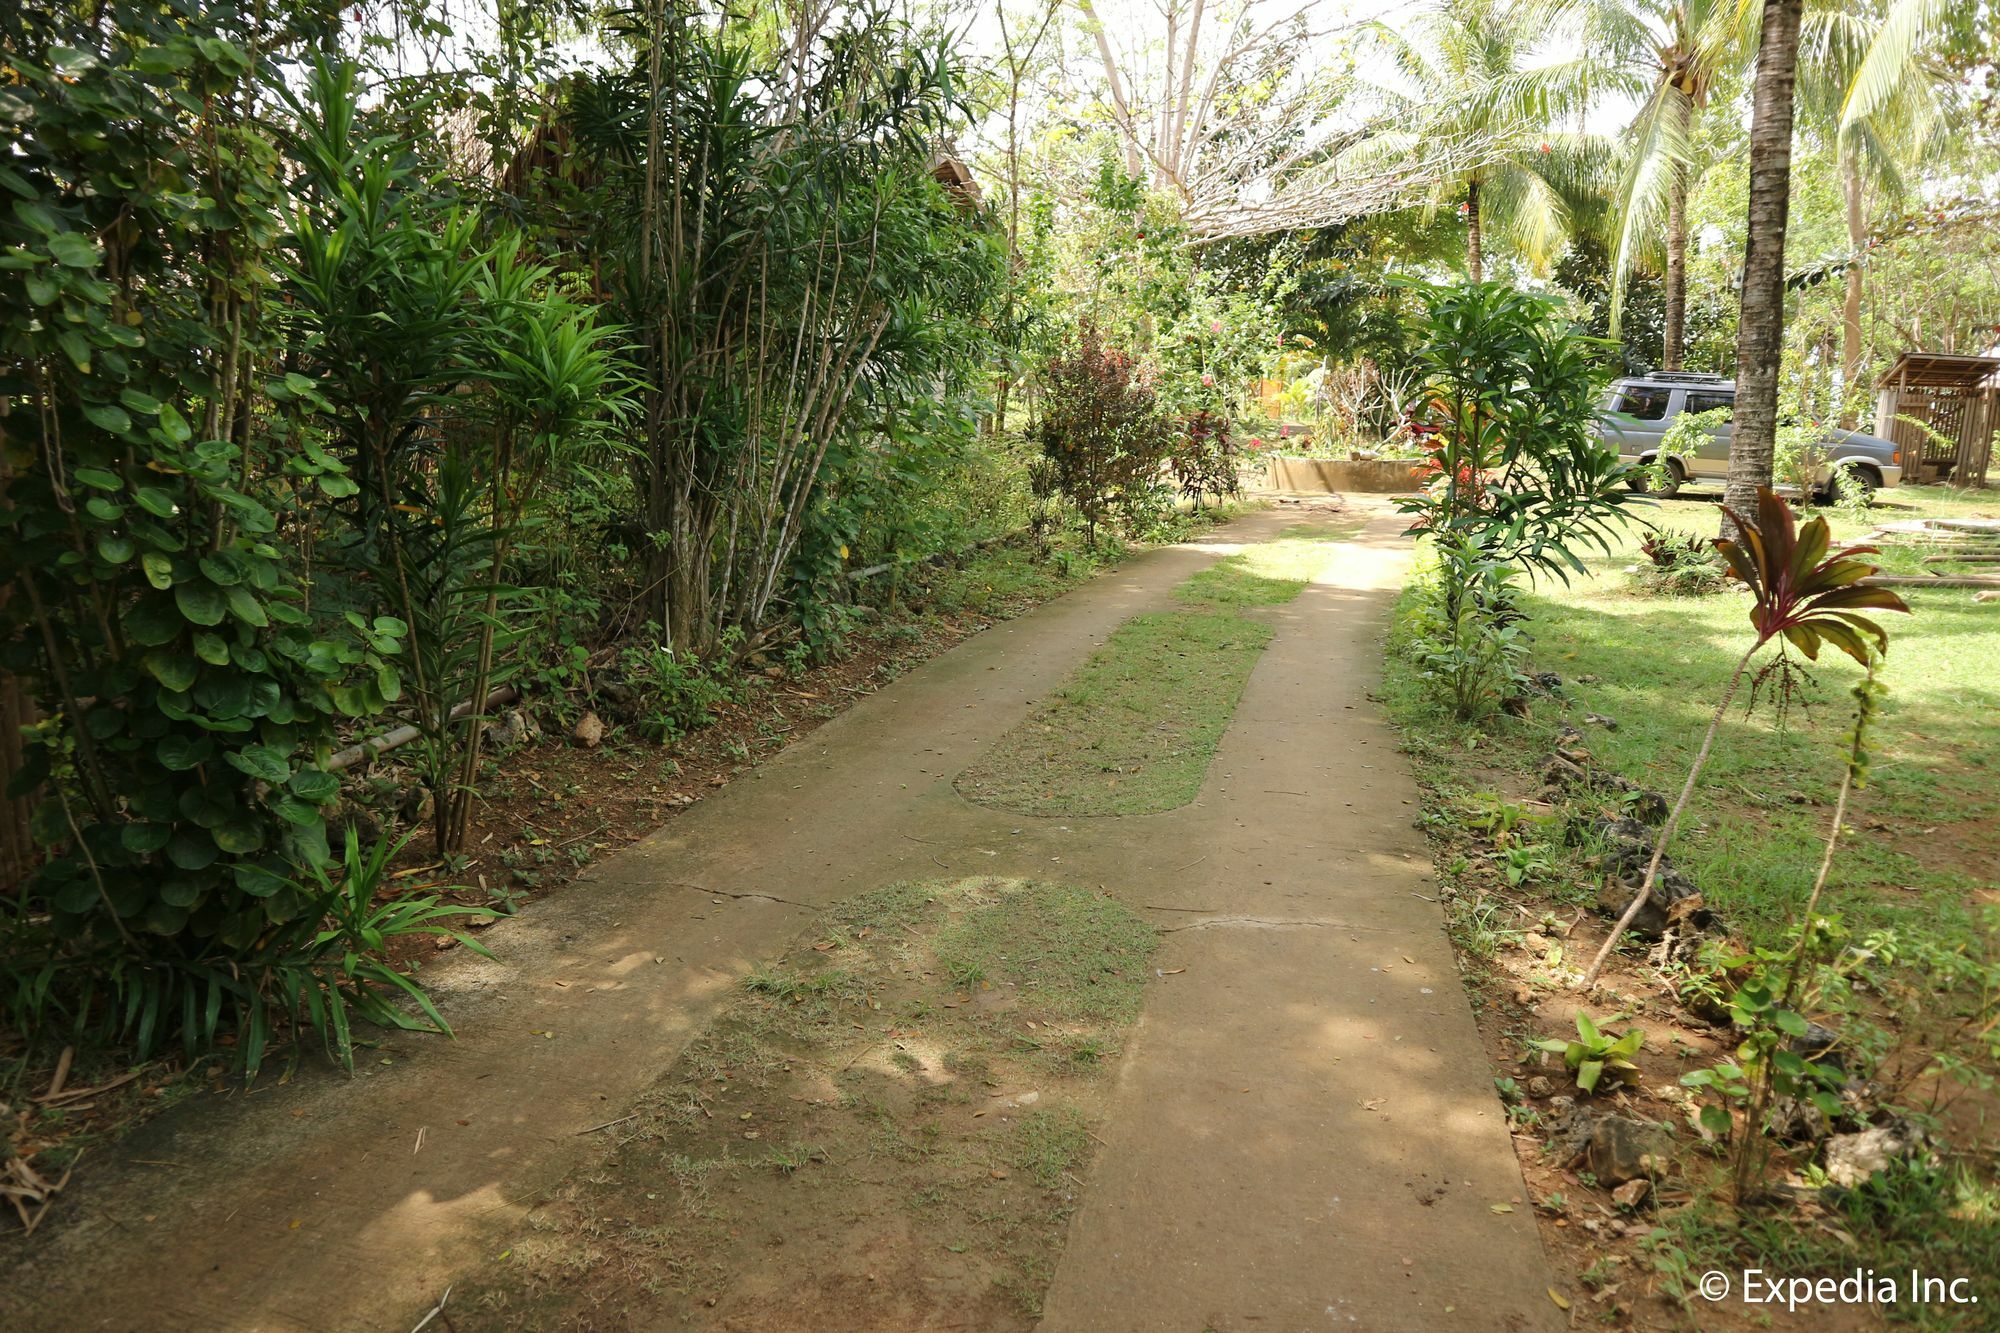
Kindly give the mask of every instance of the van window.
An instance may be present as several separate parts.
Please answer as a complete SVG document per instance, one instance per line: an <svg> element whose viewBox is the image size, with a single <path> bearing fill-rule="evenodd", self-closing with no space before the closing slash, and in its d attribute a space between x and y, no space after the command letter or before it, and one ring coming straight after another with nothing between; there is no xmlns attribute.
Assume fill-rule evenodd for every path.
<svg viewBox="0 0 2000 1333"><path fill-rule="evenodd" d="M1609 405L1611 410L1642 420L1655 421L1665 418L1671 395L1671 389L1642 386L1629 386L1616 390Z"/></svg>
<svg viewBox="0 0 2000 1333"><path fill-rule="evenodd" d="M1734 394L1689 392L1686 397L1684 412L1692 414L1697 414L1718 409L1729 411L1733 417Z"/></svg>

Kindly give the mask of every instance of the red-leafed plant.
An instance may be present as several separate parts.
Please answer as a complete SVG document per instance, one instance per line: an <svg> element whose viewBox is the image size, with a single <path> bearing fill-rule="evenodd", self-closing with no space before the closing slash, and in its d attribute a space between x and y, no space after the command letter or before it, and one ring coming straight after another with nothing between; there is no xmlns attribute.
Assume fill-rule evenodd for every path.
<svg viewBox="0 0 2000 1333"><path fill-rule="evenodd" d="M1077 507L1094 541L1099 525L1113 515L1120 501L1157 484L1162 464L1174 442L1175 432L1143 367L1128 353L1106 342L1100 330L1086 321L1041 368L1046 401L1034 436L1055 474L1055 487Z"/></svg>
<svg viewBox="0 0 2000 1333"><path fill-rule="evenodd" d="M1719 725L1755 655L1775 639L1782 639L1815 661L1823 644L1830 644L1868 668L1874 655L1886 650L1889 634L1863 611L1909 611L1909 607L1891 590L1861 584L1879 568L1863 558L1878 548L1857 545L1829 553L1830 535L1826 520L1816 517L1800 528L1786 503L1767 487L1758 496L1758 524L1753 527L1732 511L1726 511L1741 540L1718 539L1714 544L1732 576L1742 582L1754 596L1749 616L1757 635L1735 666L1710 722L1681 792L1659 834L1643 883L1578 983L1586 991L1594 983L1616 943L1653 891L1665 851L1711 752Z"/></svg>

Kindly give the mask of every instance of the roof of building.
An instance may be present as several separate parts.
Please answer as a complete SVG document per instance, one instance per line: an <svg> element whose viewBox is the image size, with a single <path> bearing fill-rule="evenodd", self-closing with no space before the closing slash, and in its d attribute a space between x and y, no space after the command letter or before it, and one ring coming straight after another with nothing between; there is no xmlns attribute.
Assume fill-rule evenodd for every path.
<svg viewBox="0 0 2000 1333"><path fill-rule="evenodd" d="M2000 383L2000 357L1910 352L1904 354L1878 379L1878 388L1893 384L1917 387L1946 387L1973 388L1989 382Z"/></svg>

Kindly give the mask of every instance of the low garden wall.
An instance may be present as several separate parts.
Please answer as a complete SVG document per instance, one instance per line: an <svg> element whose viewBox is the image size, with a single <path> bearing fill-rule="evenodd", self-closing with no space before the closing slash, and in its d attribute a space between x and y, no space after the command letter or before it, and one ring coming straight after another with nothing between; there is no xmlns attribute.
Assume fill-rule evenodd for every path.
<svg viewBox="0 0 2000 1333"><path fill-rule="evenodd" d="M1412 474L1420 459L1338 460L1280 457L1270 457L1263 462L1267 486L1274 490L1309 493L1403 493L1420 489Z"/></svg>

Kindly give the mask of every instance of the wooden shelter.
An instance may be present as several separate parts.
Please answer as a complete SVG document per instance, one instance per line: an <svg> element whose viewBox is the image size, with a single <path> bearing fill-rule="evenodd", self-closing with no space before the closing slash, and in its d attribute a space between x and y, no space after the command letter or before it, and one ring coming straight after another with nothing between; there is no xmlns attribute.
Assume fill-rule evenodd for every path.
<svg viewBox="0 0 2000 1333"><path fill-rule="evenodd" d="M1903 354L1879 381L1875 434L1896 444L1905 483L1916 484L1945 481L1961 486L1984 487L1996 430L2000 428L2000 358L1913 352Z"/></svg>

